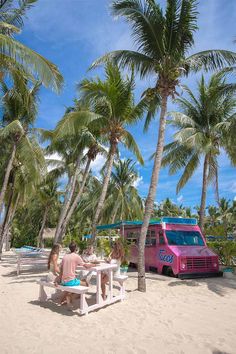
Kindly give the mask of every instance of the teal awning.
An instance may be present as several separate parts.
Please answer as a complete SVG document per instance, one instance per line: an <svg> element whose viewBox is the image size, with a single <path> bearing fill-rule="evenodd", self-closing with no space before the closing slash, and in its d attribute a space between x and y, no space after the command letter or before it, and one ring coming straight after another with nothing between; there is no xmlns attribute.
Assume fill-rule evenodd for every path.
<svg viewBox="0 0 236 354"><path fill-rule="evenodd" d="M155 225L163 223L172 224L193 225L193 226L197 225L197 220L194 218L187 218L169 217L161 217L163 218L155 219L151 219L149 225ZM97 230L115 229L119 229L123 226L141 226L143 222L141 221L122 221L117 223L111 224L101 225L97 226Z"/></svg>

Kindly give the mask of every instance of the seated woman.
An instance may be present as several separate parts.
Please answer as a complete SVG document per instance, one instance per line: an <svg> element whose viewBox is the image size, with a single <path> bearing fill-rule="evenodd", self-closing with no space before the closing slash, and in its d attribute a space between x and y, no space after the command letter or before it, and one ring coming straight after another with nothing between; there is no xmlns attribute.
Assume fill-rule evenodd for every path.
<svg viewBox="0 0 236 354"><path fill-rule="evenodd" d="M113 246L112 252L110 254L108 258L108 262L111 264L116 264L117 266L113 274L116 276L120 275L120 267L122 262L124 258L124 249L122 244L118 241L116 241ZM102 297L104 301L106 298L106 284L108 281L108 276L106 272L102 273L101 281Z"/></svg>
<svg viewBox="0 0 236 354"><path fill-rule="evenodd" d="M48 262L48 268L49 272L47 276L47 281L50 282L56 282L60 272L60 268L58 263L60 250L61 250L61 246L58 244L54 244L51 251L49 255Z"/></svg>
<svg viewBox="0 0 236 354"><path fill-rule="evenodd" d="M84 262L88 263L92 263L99 264L96 254L94 252L94 248L92 245L88 247L87 248L83 253L82 258ZM86 279L86 281L89 285L92 276L96 274L95 272L86 270L83 270L82 273L82 278Z"/></svg>

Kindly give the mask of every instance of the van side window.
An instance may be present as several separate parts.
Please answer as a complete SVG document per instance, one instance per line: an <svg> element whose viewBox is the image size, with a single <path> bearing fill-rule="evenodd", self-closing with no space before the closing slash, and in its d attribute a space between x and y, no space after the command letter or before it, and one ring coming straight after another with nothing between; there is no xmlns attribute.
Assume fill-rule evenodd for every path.
<svg viewBox="0 0 236 354"><path fill-rule="evenodd" d="M139 233L140 232L131 232L133 231L127 233L127 243L132 244L136 244L138 243Z"/></svg>
<svg viewBox="0 0 236 354"><path fill-rule="evenodd" d="M165 241L164 236L162 231L160 232L159 233L159 243L160 245L164 245L165 243Z"/></svg>
<svg viewBox="0 0 236 354"><path fill-rule="evenodd" d="M156 235L155 230L148 230L147 232L145 246L155 246L156 244Z"/></svg>

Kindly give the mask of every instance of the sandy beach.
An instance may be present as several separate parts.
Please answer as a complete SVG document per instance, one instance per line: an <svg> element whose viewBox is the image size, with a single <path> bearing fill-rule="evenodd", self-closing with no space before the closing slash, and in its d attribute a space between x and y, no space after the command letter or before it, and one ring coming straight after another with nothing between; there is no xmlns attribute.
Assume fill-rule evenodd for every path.
<svg viewBox="0 0 236 354"><path fill-rule="evenodd" d="M126 287L127 291L127 296L126 300L91 313L87 316L80 316L75 312L71 312L51 301L43 304L38 303L38 286L36 282L44 273L31 270L24 272L17 278L15 270L15 260L11 253L7 253L0 264L0 308L1 320L0 343L1 353L31 353L96 353L139 354L150 353L236 353L236 277L232 279L218 278L189 280L183 281L154 274L147 274L147 290L145 294L137 292L137 272L130 272Z"/></svg>

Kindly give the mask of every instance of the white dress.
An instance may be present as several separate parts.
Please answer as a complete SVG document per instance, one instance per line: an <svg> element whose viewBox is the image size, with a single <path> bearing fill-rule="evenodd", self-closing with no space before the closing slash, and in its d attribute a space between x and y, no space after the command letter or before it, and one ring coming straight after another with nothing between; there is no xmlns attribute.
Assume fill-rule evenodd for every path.
<svg viewBox="0 0 236 354"><path fill-rule="evenodd" d="M120 275L120 271L121 261L120 259L111 259L110 262L110 264L116 264L117 266L117 267L113 272L113 276L118 276Z"/></svg>
<svg viewBox="0 0 236 354"><path fill-rule="evenodd" d="M86 279L87 283L90 283L90 281L93 275L96 275L96 272L87 270L83 270L81 276L82 279ZM84 262L89 263L97 261L97 256L94 254L90 255L83 255L82 257L84 261Z"/></svg>

